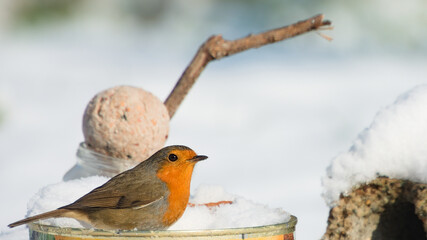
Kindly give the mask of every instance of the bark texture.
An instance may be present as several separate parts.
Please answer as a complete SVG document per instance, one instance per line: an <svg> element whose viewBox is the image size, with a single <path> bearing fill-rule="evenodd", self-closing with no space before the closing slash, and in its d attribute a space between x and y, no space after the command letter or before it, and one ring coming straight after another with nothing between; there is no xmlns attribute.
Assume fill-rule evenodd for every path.
<svg viewBox="0 0 427 240"><path fill-rule="evenodd" d="M323 235L322 240L336 240L340 239L357 240L419 240L423 240L427 239L427 184L415 183L407 180L391 179L384 177L380 177L355 189L347 196L341 196L336 206L331 209L328 220L328 226L325 234Z"/></svg>

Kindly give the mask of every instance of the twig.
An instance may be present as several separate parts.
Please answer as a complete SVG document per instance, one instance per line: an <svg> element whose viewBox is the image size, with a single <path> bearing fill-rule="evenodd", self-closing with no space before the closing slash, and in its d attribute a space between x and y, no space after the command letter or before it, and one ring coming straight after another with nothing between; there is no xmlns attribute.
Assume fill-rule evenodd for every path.
<svg viewBox="0 0 427 240"><path fill-rule="evenodd" d="M323 20L324 16L320 14L310 18L291 25L254 35L250 35L243 38L231 41L223 39L221 35L215 35L210 37L199 49L195 56L182 75L164 103L168 110L170 118L172 118L180 104L203 70L210 61L219 59L228 56L253 48L257 48L267 44L274 43L280 41L314 30L319 30L320 27L331 25L331 22L327 20Z"/></svg>
<svg viewBox="0 0 427 240"><path fill-rule="evenodd" d="M210 209L214 207L218 207L218 206L227 204L231 204L234 202L230 201L221 201L217 202L212 202L201 204L188 203L188 205L189 207L204 206L208 207Z"/></svg>

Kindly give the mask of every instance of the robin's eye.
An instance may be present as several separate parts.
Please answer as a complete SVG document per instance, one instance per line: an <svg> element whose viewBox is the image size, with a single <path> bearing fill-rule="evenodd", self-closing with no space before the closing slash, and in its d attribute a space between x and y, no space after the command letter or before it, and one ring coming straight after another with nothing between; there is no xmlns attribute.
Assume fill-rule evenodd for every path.
<svg viewBox="0 0 427 240"><path fill-rule="evenodd" d="M178 160L178 159L177 155L173 154L170 154L168 158L169 158L169 160L173 162L177 160Z"/></svg>

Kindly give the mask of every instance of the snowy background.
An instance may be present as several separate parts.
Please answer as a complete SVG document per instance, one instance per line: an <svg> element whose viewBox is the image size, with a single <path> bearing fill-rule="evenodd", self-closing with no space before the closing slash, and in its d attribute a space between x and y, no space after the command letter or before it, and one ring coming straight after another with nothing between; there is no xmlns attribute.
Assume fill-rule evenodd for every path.
<svg viewBox="0 0 427 240"><path fill-rule="evenodd" d="M61 181L63 174L75 164L75 152L82 139L81 122L85 106L96 93L109 87L126 84L142 87L164 100L201 43L212 34L222 33L227 40L285 25L321 13L334 22L335 30L323 32L333 37L335 41L329 42L313 33L223 59L209 64L171 121L171 129L167 145L176 144L188 145L198 153L208 155L209 159L196 167L192 184L192 191L202 184L222 185L226 191L272 207L279 207L298 217L296 236L300 239L319 239L325 230L329 208L322 197L321 179L332 159L341 153L346 152L362 130L370 125L379 110L393 103L399 95L427 81L427 31L420 31L427 22L425 1L415 0L403 5L380 0L349 3L334 1L310 1L310 7L288 1L233 2L217 1L198 2L168 1L125 1L121 4L113 1L75 1L76 5L56 6L52 8L38 8L26 1L4 0L0 4L0 77L0 185L2 200L0 206L0 239L27 239L24 226L10 232L6 225L25 216L29 199L43 186Z"/></svg>

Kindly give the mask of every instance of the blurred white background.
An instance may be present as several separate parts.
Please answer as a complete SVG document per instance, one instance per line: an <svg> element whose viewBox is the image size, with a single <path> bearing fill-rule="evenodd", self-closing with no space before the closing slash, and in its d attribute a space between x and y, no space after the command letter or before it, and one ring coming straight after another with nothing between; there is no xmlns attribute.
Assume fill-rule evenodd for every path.
<svg viewBox="0 0 427 240"><path fill-rule="evenodd" d="M314 1L271 0L267 1L140 1L134 0L108 1L2 0L0 4L0 185L2 200L0 206L0 238L6 238L12 234L5 225L26 216L26 202L43 186L61 181L63 174L74 165L77 146L83 140L81 121L86 104L98 92L112 86L126 84L144 88L164 100L200 45L212 34L222 34L227 39L233 39L289 24L322 13L333 22L334 30L322 32L334 38L331 43L314 33L308 34L210 63L200 77L172 120L168 144L184 144L211 158L197 167L192 184L192 189L203 183L223 185L227 191L273 207L280 207L298 217L296 239L319 239L325 230L329 210L321 196L321 177L332 158L347 149L362 130L368 126L379 109L392 103L399 94L427 81L427 30L426 1L418 0L403 3L380 0L351 2L334 0Z"/></svg>

